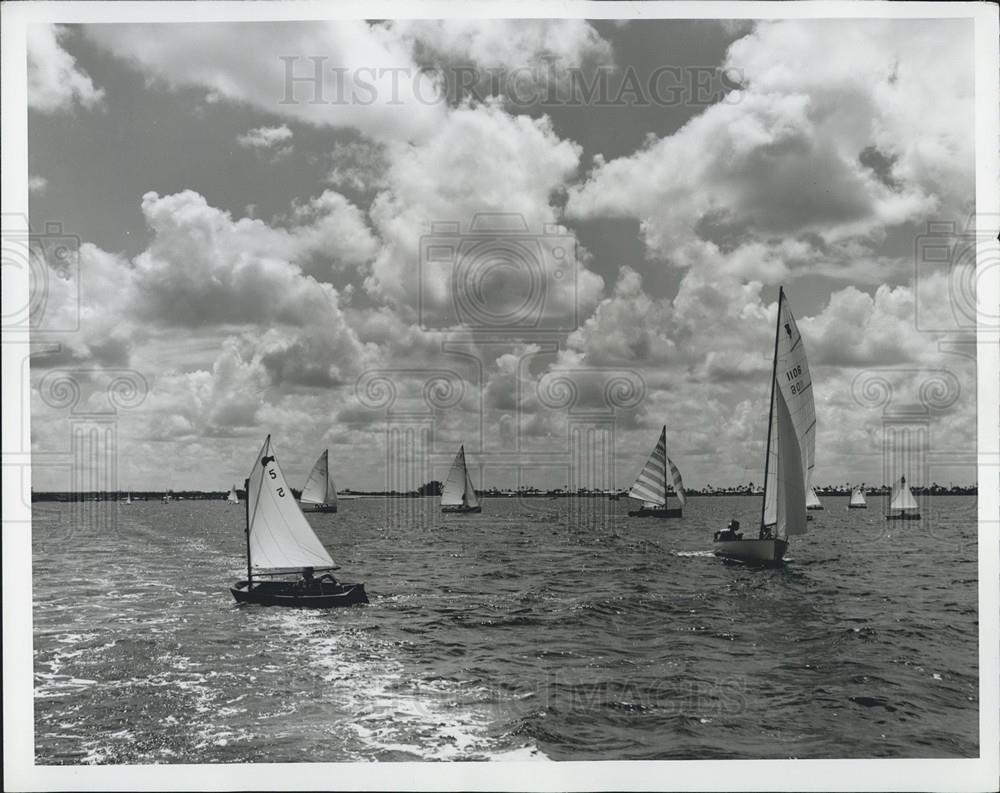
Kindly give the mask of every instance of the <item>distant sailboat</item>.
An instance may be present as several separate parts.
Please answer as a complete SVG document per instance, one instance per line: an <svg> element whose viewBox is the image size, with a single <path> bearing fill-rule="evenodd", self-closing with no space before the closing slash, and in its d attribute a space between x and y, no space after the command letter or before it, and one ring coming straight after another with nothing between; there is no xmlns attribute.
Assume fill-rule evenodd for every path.
<svg viewBox="0 0 1000 793"><path fill-rule="evenodd" d="M124 505L131 505L132 501L130 492L128 492L124 501Z"/></svg>
<svg viewBox="0 0 1000 793"><path fill-rule="evenodd" d="M807 492L806 499L806 510L823 510L825 509L816 492L814 487L810 487Z"/></svg>
<svg viewBox="0 0 1000 793"><path fill-rule="evenodd" d="M452 465L442 491L441 500L442 513L480 513L482 509L477 496L467 469L464 451L464 445L462 445Z"/></svg>
<svg viewBox="0 0 1000 793"><path fill-rule="evenodd" d="M161 502L164 503L168 503L172 500L171 499L169 491L168 493L164 493L162 497L161 498Z"/></svg>
<svg viewBox="0 0 1000 793"><path fill-rule="evenodd" d="M227 496L227 502L233 505L237 505L240 503L235 483L233 485Z"/></svg>
<svg viewBox="0 0 1000 793"><path fill-rule="evenodd" d="M863 488L858 486L853 489L850 500L848 505L848 509L866 509L867 505Z"/></svg>
<svg viewBox="0 0 1000 793"><path fill-rule="evenodd" d="M920 520L919 507L904 477L900 477L892 486L889 513L884 516L889 520Z"/></svg>
<svg viewBox="0 0 1000 793"><path fill-rule="evenodd" d="M237 602L279 606L325 608L369 602L363 584L338 583L331 572L338 568L304 516L289 487L278 464L268 436L256 458L252 472L246 482L246 530L247 578L230 589ZM301 573L299 580L273 580L274 576ZM316 579L313 572L325 573ZM271 580L258 581L261 576Z"/></svg>
<svg viewBox="0 0 1000 793"><path fill-rule="evenodd" d="M781 288L778 305L765 466L764 496L758 539L743 539L737 521L715 535L715 554L745 561L775 563L781 560L787 548L789 535L805 534L807 528L806 489L814 463L816 422L812 383L802 339Z"/></svg>
<svg viewBox="0 0 1000 793"><path fill-rule="evenodd" d="M300 496L299 503L303 512L316 512L335 513L338 509L338 498L335 484L329 471L328 450L324 450L315 463Z"/></svg>
<svg viewBox="0 0 1000 793"><path fill-rule="evenodd" d="M630 489L628 496L641 501L643 505L637 510L628 511L629 517L681 517L686 498L680 473L676 466L666 453L665 424L659 438L645 465ZM668 494L668 481L672 483L672 488L680 505L676 508L667 508Z"/></svg>

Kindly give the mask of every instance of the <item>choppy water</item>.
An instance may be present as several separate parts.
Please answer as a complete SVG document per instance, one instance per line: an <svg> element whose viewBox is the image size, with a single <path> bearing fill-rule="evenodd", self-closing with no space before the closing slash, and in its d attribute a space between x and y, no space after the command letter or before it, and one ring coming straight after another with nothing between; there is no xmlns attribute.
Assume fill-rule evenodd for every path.
<svg viewBox="0 0 1000 793"><path fill-rule="evenodd" d="M845 498L830 498L805 538L794 538L784 569L754 570L721 562L709 553L711 533L736 513L751 526L758 500L735 498L690 498L683 520L627 519L627 501L486 500L483 515L440 516L429 502L346 501L337 515L309 516L342 568L341 579L365 581L371 605L323 612L236 606L227 589L244 565L243 510L218 502L65 505L40 503L34 507L35 760L40 763L259 762L375 760L770 758L801 757L965 757L978 756L977 591L975 498L939 497L929 521L886 524L879 508L848 512Z"/></svg>

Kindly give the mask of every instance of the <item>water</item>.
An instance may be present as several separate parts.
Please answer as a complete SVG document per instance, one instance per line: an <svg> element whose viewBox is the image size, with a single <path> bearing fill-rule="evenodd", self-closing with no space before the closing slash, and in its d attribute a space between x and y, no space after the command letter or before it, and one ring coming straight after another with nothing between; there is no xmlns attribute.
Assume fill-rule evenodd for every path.
<svg viewBox="0 0 1000 793"><path fill-rule="evenodd" d="M805 538L794 538L782 569L751 570L710 555L710 535L735 513L751 526L758 499L690 498L683 520L627 519L628 502L487 499L482 515L441 516L428 499L412 502L345 501L337 515L309 515L319 535L341 565L340 579L365 581L371 605L320 612L235 605L227 587L244 569L243 509L216 502L34 505L34 625L36 762L45 764L403 760L978 757L977 589L975 497L936 497L929 521L886 523L875 500L868 511L847 511L845 498L829 498ZM111 514L117 524L102 528L100 516Z"/></svg>

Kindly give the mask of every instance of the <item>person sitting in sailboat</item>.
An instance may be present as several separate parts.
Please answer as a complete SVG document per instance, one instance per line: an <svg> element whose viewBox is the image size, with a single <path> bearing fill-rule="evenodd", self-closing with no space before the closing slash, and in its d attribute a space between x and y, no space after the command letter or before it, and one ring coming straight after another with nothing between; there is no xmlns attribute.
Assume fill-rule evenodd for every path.
<svg viewBox="0 0 1000 793"><path fill-rule="evenodd" d="M742 539L742 532L739 532L740 524L738 520L733 519L725 530L719 531L715 533L715 542L737 540Z"/></svg>

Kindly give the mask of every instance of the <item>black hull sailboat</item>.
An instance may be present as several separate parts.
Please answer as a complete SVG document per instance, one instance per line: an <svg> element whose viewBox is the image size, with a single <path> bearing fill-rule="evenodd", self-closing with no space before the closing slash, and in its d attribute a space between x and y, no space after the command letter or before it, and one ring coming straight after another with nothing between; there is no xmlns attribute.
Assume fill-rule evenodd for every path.
<svg viewBox="0 0 1000 793"><path fill-rule="evenodd" d="M445 514L477 514L482 512L482 508L480 505L472 506L467 506L457 505L455 506L446 506L442 507L441 512Z"/></svg>
<svg viewBox="0 0 1000 793"><path fill-rule="evenodd" d="M268 436L256 460L253 471L245 483L246 499L246 539L247 577L229 588L237 604L321 609L368 603L367 595L363 584L338 582L331 571L339 569L305 518L279 467Z"/></svg>
<svg viewBox="0 0 1000 793"><path fill-rule="evenodd" d="M807 514L807 489L814 463L816 418L811 378L802 340L781 288L779 293L764 474L764 493L758 537L744 538L739 529L739 521L733 520L727 529L715 533L713 553L722 558L751 564L780 565L788 547L788 536L805 533L812 516Z"/></svg>
<svg viewBox="0 0 1000 793"><path fill-rule="evenodd" d="M629 491L628 496L641 501L640 508L628 512L629 517L648 518L682 518L682 508L686 501L681 474L666 452L665 424L657 443ZM672 482L673 493L681 506L668 507L669 495L668 482Z"/></svg>
<svg viewBox="0 0 1000 793"><path fill-rule="evenodd" d="M265 606L284 606L304 608L326 608L364 604L369 602L363 584L334 583L318 582L313 591L305 592L300 582L290 581L271 581L255 583L252 589L248 590L248 582L244 580L236 583L230 590L238 603L248 603Z"/></svg>

